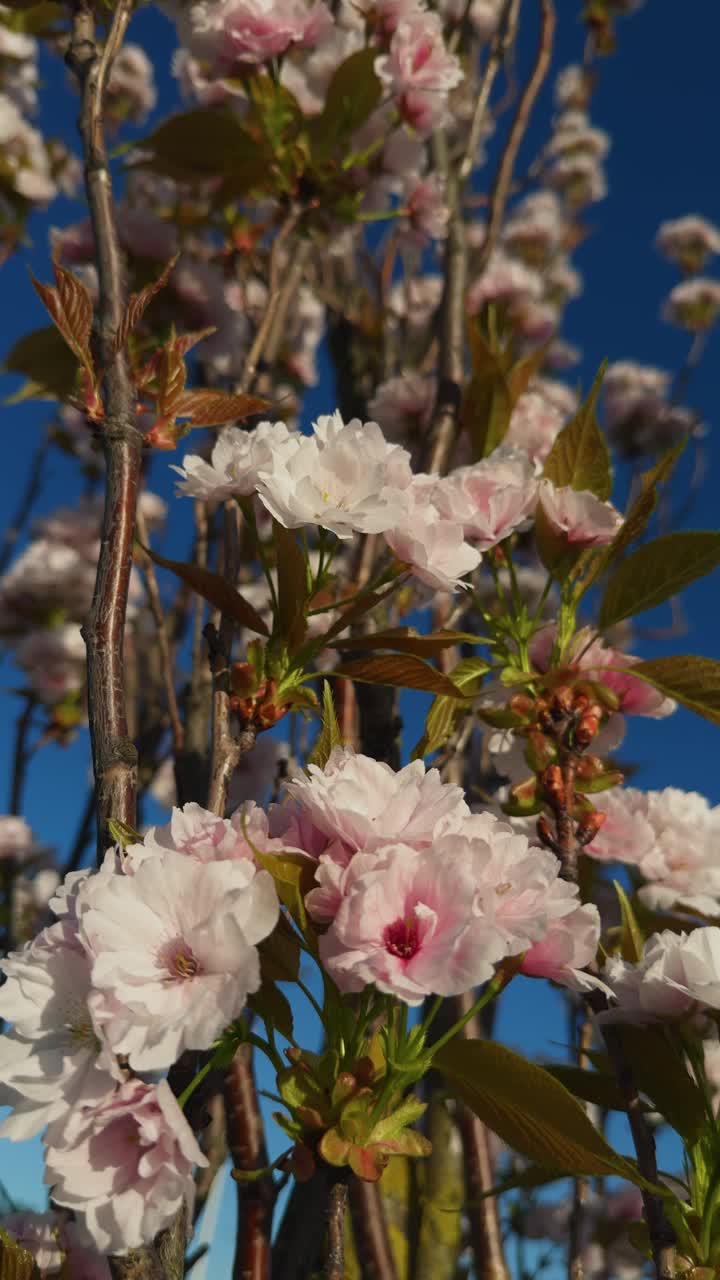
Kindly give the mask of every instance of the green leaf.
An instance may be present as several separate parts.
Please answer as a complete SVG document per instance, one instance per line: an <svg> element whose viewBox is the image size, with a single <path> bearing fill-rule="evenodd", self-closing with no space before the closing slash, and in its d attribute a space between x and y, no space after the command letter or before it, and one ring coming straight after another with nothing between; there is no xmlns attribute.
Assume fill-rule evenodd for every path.
<svg viewBox="0 0 720 1280"><path fill-rule="evenodd" d="M4 1230L0 1227L0 1280L40 1280L40 1273L35 1263L33 1256Z"/></svg>
<svg viewBox="0 0 720 1280"><path fill-rule="evenodd" d="M669 657L652 659L633 664L630 674L645 680L667 696L673 698L684 706L716 724L720 724L720 662L714 659L693 655L676 655Z"/></svg>
<svg viewBox="0 0 720 1280"><path fill-rule="evenodd" d="M434 752L444 745L452 736L461 717L466 714L481 686L483 678L489 669L489 664L480 658L462 659L449 674L451 679L463 696L437 696L428 711L423 735L413 751L413 759L421 758Z"/></svg>
<svg viewBox="0 0 720 1280"><path fill-rule="evenodd" d="M620 621L657 605L680 592L693 581L711 572L720 565L720 533L711 531L682 531L663 536L638 548L622 561L607 584L600 608L599 621L600 628L608 628Z"/></svg>
<svg viewBox="0 0 720 1280"><path fill-rule="evenodd" d="M5 404L12 404L31 399L68 400L75 386L78 363L55 326L50 325L27 334L16 342L6 357L3 368L3 372L22 375L27 379L21 388L5 400Z"/></svg>
<svg viewBox="0 0 720 1280"><path fill-rule="evenodd" d="M433 1060L465 1104L509 1145L535 1163L549 1170L555 1168L569 1175L605 1176L615 1174L634 1182L642 1181L632 1164L614 1151L588 1118L583 1108L572 1095L552 1074L500 1044L484 1040L455 1039L443 1047Z"/></svg>
<svg viewBox="0 0 720 1280"><path fill-rule="evenodd" d="M633 907L624 890L618 881L613 881L621 912L621 955L624 960L636 964L640 961L644 950L645 938L635 915Z"/></svg>
<svg viewBox="0 0 720 1280"><path fill-rule="evenodd" d="M427 635L421 634L411 627L401 626L338 641L332 647L339 649L384 649L413 654L422 657L434 657L450 647L464 643L473 644L486 643L485 639L472 633L443 629Z"/></svg>
<svg viewBox="0 0 720 1280"><path fill-rule="evenodd" d="M128 845L133 844L142 843L143 837L137 830L130 825L120 820L110 819L108 822L108 830L114 842L124 850Z"/></svg>
<svg viewBox="0 0 720 1280"><path fill-rule="evenodd" d="M586 490L607 501L612 491L612 473L607 445L597 422L595 408L606 366L605 362L599 370L587 399L557 437L546 460L543 475L557 487L570 487L576 490Z"/></svg>
<svg viewBox="0 0 720 1280"><path fill-rule="evenodd" d="M289 922L281 917L271 935L258 944L260 958L261 976L264 981L276 982L281 981L291 982L296 980L300 970L300 947L298 938Z"/></svg>
<svg viewBox="0 0 720 1280"><path fill-rule="evenodd" d="M425 1112L428 1105L413 1095L410 1095L388 1116L378 1121L372 1129L369 1138L370 1142L382 1142L396 1138L401 1131L416 1122Z"/></svg>
<svg viewBox="0 0 720 1280"><path fill-rule="evenodd" d="M262 868L268 871L272 877L280 900L288 909L303 931L307 928L307 918L304 901L305 895L314 885L314 863L309 857L289 852L270 854L252 846L254 856Z"/></svg>
<svg viewBox="0 0 720 1280"><path fill-rule="evenodd" d="M454 696L457 688L450 679L422 659L411 654L403 655L388 654L369 658L359 658L340 665L327 674L336 677L347 678L368 683L420 690Z"/></svg>
<svg viewBox="0 0 720 1280"><path fill-rule="evenodd" d="M185 582L199 595L228 617L247 629L264 636L269 637L269 630L263 618L222 576L197 565L168 559L143 546L142 550L158 566L169 570Z"/></svg>
<svg viewBox="0 0 720 1280"><path fill-rule="evenodd" d="M311 123L310 130L314 152L322 154L334 147L339 141L348 139L368 118L379 104L382 94L382 87L374 69L377 53L375 47L368 47L354 53L338 66L329 83L323 110Z"/></svg>
<svg viewBox="0 0 720 1280"><path fill-rule="evenodd" d="M461 421L463 429L468 432L472 445L473 459L479 460L487 456L502 443L509 427L513 404L505 376L498 363L491 365L482 372L473 374L465 389L461 409Z"/></svg>
<svg viewBox="0 0 720 1280"><path fill-rule="evenodd" d="M161 123L149 136L138 143L139 158L132 161L132 167L150 168L153 172L189 182L201 182L220 177L230 180L236 195L267 183L270 157L264 146L251 136L232 112L215 108L201 108L176 114Z"/></svg>
<svg viewBox="0 0 720 1280"><path fill-rule="evenodd" d="M609 566L620 558L624 552L643 532L657 504L658 498L658 487L668 482L676 463L686 444L684 440L679 442L664 454L655 465L640 477L639 492L629 507L621 527L613 540L600 555L595 554L590 568L582 584L581 592L586 591L598 577L602 575Z"/></svg>
<svg viewBox="0 0 720 1280"><path fill-rule="evenodd" d="M263 981L260 990L248 997L248 1007L288 1040L292 1040L294 1032L293 1014L290 1004L286 996L274 983Z"/></svg>
<svg viewBox="0 0 720 1280"><path fill-rule="evenodd" d="M546 1064L546 1070L577 1098L605 1109L621 1111L625 1111L625 1101L614 1076L605 1072L585 1070L579 1067L563 1064Z"/></svg>
<svg viewBox="0 0 720 1280"><path fill-rule="evenodd" d="M332 751L335 747L344 745L337 719L331 687L326 679L323 683L323 716L321 729L310 753L307 758L307 764L317 765L321 770L325 765Z"/></svg>
<svg viewBox="0 0 720 1280"><path fill-rule="evenodd" d="M688 1143L694 1143L704 1131L707 1121L702 1093L688 1072L662 1027L636 1026L624 1023L612 1028L621 1044L624 1057L631 1069L636 1086L648 1096L665 1119Z"/></svg>

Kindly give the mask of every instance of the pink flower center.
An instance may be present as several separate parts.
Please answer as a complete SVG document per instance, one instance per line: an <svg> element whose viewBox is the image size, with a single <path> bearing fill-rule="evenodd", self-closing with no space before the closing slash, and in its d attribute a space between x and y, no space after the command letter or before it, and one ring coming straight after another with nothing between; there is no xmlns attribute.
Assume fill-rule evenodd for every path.
<svg viewBox="0 0 720 1280"><path fill-rule="evenodd" d="M413 957L419 949L420 942L417 918L414 912L408 916L398 919L387 927L384 934L384 943L387 951L402 959L407 960Z"/></svg>
<svg viewBox="0 0 720 1280"><path fill-rule="evenodd" d="M190 946L181 939L174 939L164 947L159 958L159 965L166 970L171 980L182 981L191 979L198 975L201 967Z"/></svg>

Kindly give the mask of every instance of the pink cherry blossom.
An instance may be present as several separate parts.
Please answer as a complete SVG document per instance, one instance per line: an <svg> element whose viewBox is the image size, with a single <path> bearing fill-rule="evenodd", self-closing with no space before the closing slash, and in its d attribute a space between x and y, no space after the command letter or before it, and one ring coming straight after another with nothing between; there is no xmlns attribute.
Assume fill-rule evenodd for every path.
<svg viewBox="0 0 720 1280"><path fill-rule="evenodd" d="M593 903L576 906L569 914L551 921L547 933L539 942L534 943L524 955L520 972L527 976L547 978L572 989L579 990L599 982L581 971L595 959L600 939L601 925L599 911Z"/></svg>
<svg viewBox="0 0 720 1280"><path fill-rule="evenodd" d="M530 390L519 397L511 416L509 426L504 439L505 446L525 452L533 461L542 462L548 454L556 437L564 424L565 413L549 401L543 393Z"/></svg>
<svg viewBox="0 0 720 1280"><path fill-rule="evenodd" d="M177 494L210 500L221 501L232 496L248 496L256 490L260 470L269 465L273 457L293 447L296 439L283 422L262 422L252 432L235 427L225 428L213 448L210 464L198 455L190 454L184 457L183 467L170 466L183 479L176 486Z"/></svg>
<svg viewBox="0 0 720 1280"><path fill-rule="evenodd" d="M646 943L639 963L635 965L612 956L606 964L603 976L613 993L617 1006L604 1017L630 1020L634 1022L687 1015L698 1007L720 1009L720 929L712 926L695 929L690 933L660 932L652 935Z"/></svg>
<svg viewBox="0 0 720 1280"><path fill-rule="evenodd" d="M675 286L669 295L662 310L662 316L666 321L693 332L700 332L712 327L720 311L720 281L702 277L694 277Z"/></svg>
<svg viewBox="0 0 720 1280"><path fill-rule="evenodd" d="M12 859L18 862L23 862L30 858L38 847L30 827L24 818L13 815L0 815L0 860Z"/></svg>
<svg viewBox="0 0 720 1280"><path fill-rule="evenodd" d="M113 60L108 82L107 95L110 120L119 122L129 120L136 124L141 124L156 105L157 95L153 73L153 65L142 47L128 42Z"/></svg>
<svg viewBox="0 0 720 1280"><path fill-rule="evenodd" d="M465 540L462 522L445 517L435 502L437 482L432 476L416 475L406 493L407 505L402 522L385 533L386 541L400 562L409 568L415 578L434 590L453 591L464 585L462 579L480 564L481 554Z"/></svg>
<svg viewBox="0 0 720 1280"><path fill-rule="evenodd" d="M438 483L433 495L435 504L446 518L462 522L465 536L480 552L496 545L522 525L532 513L536 504L537 486L533 465L526 455L501 448L477 464L456 469Z"/></svg>
<svg viewBox="0 0 720 1280"><path fill-rule="evenodd" d="M379 989L412 1005L419 1005L427 994L456 995L488 979L505 951L499 932L473 911L474 865L460 855L444 862L433 850L419 852L399 843L379 854L375 868L360 876L343 899L330 930L320 939L320 954L326 968L342 992L360 991L370 981Z"/></svg>
<svg viewBox="0 0 720 1280"><path fill-rule="evenodd" d="M103 1097L113 1086L118 1072L113 1058L99 1036L89 1011L90 963L72 923L67 920L42 931L23 951L10 953L1 964L7 980L0 990L0 1015L14 1027L0 1038L0 1101L14 1110L4 1122L0 1132L14 1140L23 1140L39 1132L49 1120L62 1125L70 1107L77 1103L89 1105Z"/></svg>
<svg viewBox="0 0 720 1280"><path fill-rule="evenodd" d="M188 17L181 22L181 33L188 36L191 52L210 63L217 76L231 77L236 70L265 62L282 54L292 46L307 47L318 43L332 25L331 15L321 0L315 0L308 6L301 0L282 0L278 3L265 0L202 0L190 6Z"/></svg>
<svg viewBox="0 0 720 1280"><path fill-rule="evenodd" d="M548 480L542 479L539 486L538 497L549 527L563 545L575 548L582 548L606 545L612 541L622 524L622 515L608 502L604 502L588 491L579 491L569 487L556 487Z"/></svg>
<svg viewBox="0 0 720 1280"><path fill-rule="evenodd" d="M88 1235L77 1223L71 1222L56 1212L36 1213L28 1210L13 1212L0 1219L0 1229L6 1232L33 1256L35 1263L43 1277L60 1275L64 1265L73 1280L112 1280L108 1261L94 1249Z"/></svg>
<svg viewBox="0 0 720 1280"><path fill-rule="evenodd" d="M647 883L640 891L641 898L652 908L662 910L676 906L713 917L720 915L720 868L717 864L717 850L720 839L720 806L711 807L703 796L670 787L660 791L643 792L631 787L622 787L597 796L597 808L605 814L605 822L586 852L603 861L625 862L637 866Z"/></svg>
<svg viewBox="0 0 720 1280"><path fill-rule="evenodd" d="M539 272L520 261L509 256L502 249L495 249L491 255L487 266L479 277L471 284L467 294L466 305L468 313L472 315L478 314L487 304L492 303L508 307L534 300L540 301L543 291L543 282Z"/></svg>
<svg viewBox="0 0 720 1280"><path fill-rule="evenodd" d="M412 370L409 370L380 384L368 405L368 410L378 422L388 439L405 442L410 437L416 437L423 434L429 425L436 397L436 388L434 380Z"/></svg>
<svg viewBox="0 0 720 1280"><path fill-rule="evenodd" d="M696 272L703 269L707 259L720 253L720 230L706 219L696 215L687 215L681 218L661 223L655 239L655 245L662 254L679 265L684 272Z"/></svg>
<svg viewBox="0 0 720 1280"><path fill-rule="evenodd" d="M376 59L375 70L381 81L396 99L403 118L421 132L427 132L441 122L445 114L447 93L462 81L463 74L459 59L445 49L442 24L438 15L431 12L419 12L407 16L399 23L392 37L388 53Z"/></svg>
<svg viewBox="0 0 720 1280"><path fill-rule="evenodd" d="M25 671L31 688L40 701L50 706L62 699L68 694L82 689L85 681L86 649L80 628L77 624L70 623L57 627L33 630L20 640L15 650L15 661Z"/></svg>
<svg viewBox="0 0 720 1280"><path fill-rule="evenodd" d="M258 490L261 501L276 519L288 529L317 524L344 539L350 539L355 532L378 533L393 527L404 514L407 506L406 491L411 481L409 454L399 446L387 443L377 422L362 423L356 418L345 424L337 412L318 419L312 436L297 436L292 449L276 453L260 468Z"/></svg>
<svg viewBox="0 0 720 1280"><path fill-rule="evenodd" d="M247 859L252 862L253 855L242 830L242 820L245 819L247 831L254 843L262 843L267 833L267 817L252 801L246 809L238 813L234 822L211 813L193 801L180 808L173 807L171 820L163 826L151 827L144 835L142 844L129 844L124 851L124 869L132 873L149 857L169 851L175 851L202 863Z"/></svg>
<svg viewBox="0 0 720 1280"><path fill-rule="evenodd" d="M170 1223L184 1201L191 1208L194 1197L193 1165L208 1165L166 1081L153 1085L131 1078L96 1106L77 1109L71 1131L64 1132L51 1124L46 1135L46 1180L56 1203L72 1209L100 1252L122 1254L152 1241L155 1235Z"/></svg>
<svg viewBox="0 0 720 1280"><path fill-rule="evenodd" d="M136 865L132 875L108 874L88 878L80 889L77 906L82 937L92 957L92 1013L116 1053L126 1053L132 1066L143 1071L171 1067L185 1048L205 1049L242 1010L248 993L257 990L260 978L256 944L272 931L278 916L278 901L270 875L256 870L249 858L205 862L170 850L159 850Z"/></svg>
<svg viewBox="0 0 720 1280"><path fill-rule="evenodd" d="M426 769L423 761L417 760L396 772L387 764L347 748L335 747L324 768L311 764L306 773L299 774L285 785L290 802L271 808L271 836L281 836L313 857L318 857L337 842L350 854L360 850L369 851L393 840L418 849L430 847L437 822L451 814L469 813L461 787L443 782L437 769Z"/></svg>
<svg viewBox="0 0 720 1280"><path fill-rule="evenodd" d="M437 240L446 238L449 212L445 199L444 184L439 175L432 174L422 178L414 178L410 182L403 202L406 212L401 224L403 228L408 227L403 232L404 238L414 244L425 245L430 240Z"/></svg>

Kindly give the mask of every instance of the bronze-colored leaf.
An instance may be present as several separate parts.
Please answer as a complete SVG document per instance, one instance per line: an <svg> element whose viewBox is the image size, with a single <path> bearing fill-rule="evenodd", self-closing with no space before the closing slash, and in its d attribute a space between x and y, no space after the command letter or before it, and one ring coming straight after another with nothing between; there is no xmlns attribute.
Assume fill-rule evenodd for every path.
<svg viewBox="0 0 720 1280"><path fill-rule="evenodd" d="M235 395L216 390L190 389L181 392L174 402L174 413L177 418L190 418L190 424L194 427L211 427L223 425L248 418L266 410L270 402L261 398L248 395Z"/></svg>
<svg viewBox="0 0 720 1280"><path fill-rule="evenodd" d="M428 657L436 656L448 648L465 643L474 644L483 643L483 638L467 632L442 629L430 634L424 635L409 627L396 627L372 633L337 641L332 647L342 650L382 649Z"/></svg>
<svg viewBox="0 0 720 1280"><path fill-rule="evenodd" d="M343 677L368 683L419 690L453 696L457 696L457 688L450 679L422 659L411 654L403 655L388 654L367 658L355 659L340 665L328 674L334 677Z"/></svg>
<svg viewBox="0 0 720 1280"><path fill-rule="evenodd" d="M631 675L646 680L661 692L714 723L720 724L720 661L695 655L676 655L633 663Z"/></svg>
<svg viewBox="0 0 720 1280"><path fill-rule="evenodd" d="M267 624L253 606L220 575L194 564L179 562L162 556L143 545L143 550L155 564L172 572L192 588L195 592L228 617L247 629L266 637L270 634Z"/></svg>
<svg viewBox="0 0 720 1280"><path fill-rule="evenodd" d="M124 348L130 334L139 324L151 300L165 285L180 256L176 254L170 260L163 269L159 277L139 291L132 294L126 308L114 341L114 349L118 351Z"/></svg>

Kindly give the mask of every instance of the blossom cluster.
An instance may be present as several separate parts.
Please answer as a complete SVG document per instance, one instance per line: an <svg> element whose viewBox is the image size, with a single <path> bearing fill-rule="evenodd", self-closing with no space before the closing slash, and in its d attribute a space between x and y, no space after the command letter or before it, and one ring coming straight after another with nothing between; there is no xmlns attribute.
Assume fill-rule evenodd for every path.
<svg viewBox="0 0 720 1280"><path fill-rule="evenodd" d="M456 469L443 479L412 471L409 452L387 441L378 423L353 420L345 425L338 411L317 420L310 436L290 431L284 423L261 422L252 432L231 427L221 435L208 462L198 455L187 455L182 468L174 467L181 477L178 493L215 501L256 494L267 511L287 529L316 525L346 541L356 533L382 534L399 562L425 585L440 590L453 590L479 564L482 554L525 525L539 504L562 546L589 547L611 542L621 520L610 504L600 503L592 494L554 487L548 480L538 481L531 459L525 453L501 448L477 464Z"/></svg>
<svg viewBox="0 0 720 1280"><path fill-rule="evenodd" d="M80 629L91 604L95 579L103 501L88 497L73 508L60 508L35 523L32 538L0 579L0 637L25 675L32 696L50 709L67 700L77 702L85 685L85 646ZM165 504L157 495L147 492L140 497L140 508L150 528L155 528L164 520ZM140 591L139 582L133 578L132 595L136 603Z"/></svg>
<svg viewBox="0 0 720 1280"><path fill-rule="evenodd" d="M193 1195L192 1169L206 1161L165 1079L149 1085L136 1072L166 1072L186 1049L207 1050L242 1011L248 995L261 983L257 944L274 929L279 906L271 877L257 868L241 828L195 807L180 815L166 831L151 832L142 846L131 846L124 859L111 849L100 871L71 873L50 903L58 918L20 951L9 953L2 965L6 979L0 995L0 1013L12 1027L0 1040L3 1103L12 1107L1 1133L20 1141L45 1129L46 1175L55 1203L71 1208L99 1251L121 1253L148 1242Z"/></svg>

